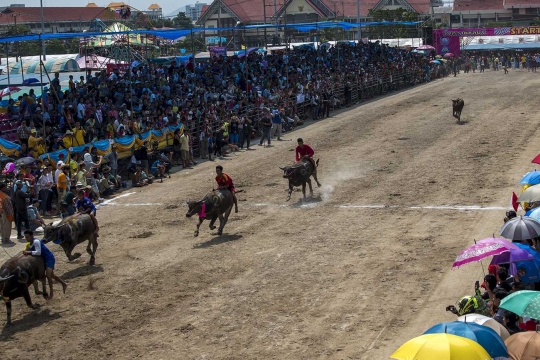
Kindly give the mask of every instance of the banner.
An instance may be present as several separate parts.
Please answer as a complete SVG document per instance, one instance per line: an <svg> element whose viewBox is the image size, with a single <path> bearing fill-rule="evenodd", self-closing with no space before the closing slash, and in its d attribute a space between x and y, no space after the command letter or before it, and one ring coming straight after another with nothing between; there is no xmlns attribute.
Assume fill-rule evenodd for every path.
<svg viewBox="0 0 540 360"><path fill-rule="evenodd" d="M444 34L444 30L433 30L433 38L434 46L438 55L443 55L447 53L451 53L458 57L460 56L460 36L448 36Z"/></svg>
<svg viewBox="0 0 540 360"><path fill-rule="evenodd" d="M540 26L531 26L527 27L515 27L493 28L466 28L444 29L434 30L434 32L441 32L443 37L448 37L455 36L462 37L485 36L513 35L540 35Z"/></svg>
<svg viewBox="0 0 540 360"><path fill-rule="evenodd" d="M217 57L222 56L226 57L227 56L227 52L226 47L212 46L213 47L209 47L210 56L213 57Z"/></svg>
<svg viewBox="0 0 540 360"><path fill-rule="evenodd" d="M107 64L106 65L106 70L108 75L112 73L114 69L118 69L121 75L122 74L123 74L130 69L130 64L113 64L109 63Z"/></svg>

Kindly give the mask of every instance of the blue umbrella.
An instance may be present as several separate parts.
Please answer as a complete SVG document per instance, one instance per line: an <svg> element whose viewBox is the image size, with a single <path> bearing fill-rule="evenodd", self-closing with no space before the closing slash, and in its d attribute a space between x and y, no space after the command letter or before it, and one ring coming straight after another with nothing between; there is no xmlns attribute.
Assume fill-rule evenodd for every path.
<svg viewBox="0 0 540 360"><path fill-rule="evenodd" d="M526 216L533 218L535 220L540 222L540 207L538 208L534 208L526 212L525 215Z"/></svg>
<svg viewBox="0 0 540 360"><path fill-rule="evenodd" d="M533 185L540 184L540 171L535 170L531 172L529 172L521 179L520 184L526 184Z"/></svg>
<svg viewBox="0 0 540 360"><path fill-rule="evenodd" d="M28 78L23 81L22 85L29 85L33 83L39 83L39 80L36 78Z"/></svg>
<svg viewBox="0 0 540 360"><path fill-rule="evenodd" d="M431 334L444 333L451 334L467 338L476 342L484 348L492 358L497 357L508 357L506 346L500 336L491 328L472 323L456 321L454 322L440 323L427 330L424 334Z"/></svg>
<svg viewBox="0 0 540 360"><path fill-rule="evenodd" d="M526 244L519 243L515 243L515 245L528 252L534 257L535 260L512 263L509 270L512 275L518 275L521 282L526 283L532 283L540 281L540 253Z"/></svg>

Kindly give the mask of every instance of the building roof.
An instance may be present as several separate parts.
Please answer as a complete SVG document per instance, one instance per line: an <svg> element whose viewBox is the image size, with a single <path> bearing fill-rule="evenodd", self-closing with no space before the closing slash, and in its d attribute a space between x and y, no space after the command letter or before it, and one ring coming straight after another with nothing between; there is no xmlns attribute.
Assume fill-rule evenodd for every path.
<svg viewBox="0 0 540 360"><path fill-rule="evenodd" d="M504 0L504 8L508 9L511 8L540 8L540 0Z"/></svg>
<svg viewBox="0 0 540 360"><path fill-rule="evenodd" d="M122 7L123 6L129 6L126 3L122 2L112 2L107 5L108 8L113 8L113 9Z"/></svg>
<svg viewBox="0 0 540 360"><path fill-rule="evenodd" d="M150 10L155 10L162 9L161 6L157 5L159 4L154 3L152 4L147 8Z"/></svg>
<svg viewBox="0 0 540 360"><path fill-rule="evenodd" d="M200 16L202 16L205 12L210 6L211 5L204 5L201 9Z"/></svg>
<svg viewBox="0 0 540 360"><path fill-rule="evenodd" d="M92 2L90 4L89 2L86 6L87 8L90 7L98 7L98 5L96 3Z"/></svg>
<svg viewBox="0 0 540 360"><path fill-rule="evenodd" d="M43 7L44 22L89 21L97 17L104 17L103 11L107 8L99 7ZM16 13L20 14L17 18L17 23L22 23L41 22L41 12L40 7L22 7L20 8L10 8ZM13 16L0 16L0 24L7 25L7 24L12 25L14 21ZM109 15L119 19L119 14L113 13L111 10Z"/></svg>
<svg viewBox="0 0 540 360"><path fill-rule="evenodd" d="M478 11L495 10L504 10L503 4L503 0L454 0L453 8L454 12Z"/></svg>

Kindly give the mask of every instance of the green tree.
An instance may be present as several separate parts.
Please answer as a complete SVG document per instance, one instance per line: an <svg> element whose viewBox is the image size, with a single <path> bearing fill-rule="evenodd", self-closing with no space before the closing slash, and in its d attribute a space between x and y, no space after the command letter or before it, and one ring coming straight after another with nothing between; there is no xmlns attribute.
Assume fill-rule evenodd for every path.
<svg viewBox="0 0 540 360"><path fill-rule="evenodd" d="M392 24L388 25L379 25L370 27L369 32L371 37L387 38L391 38L414 37L416 30L414 27L406 25L396 24ZM408 11L402 8L399 8L394 10L379 10L369 9L369 15L377 22L385 21L406 22L414 22L419 20L418 14L415 12Z"/></svg>
<svg viewBox="0 0 540 360"><path fill-rule="evenodd" d="M46 53L52 55L62 54L66 54L66 46L62 40L57 39L53 39L46 42Z"/></svg>
<svg viewBox="0 0 540 360"><path fill-rule="evenodd" d="M188 17L187 17L185 12L179 12L177 16L173 19L173 21L177 28L182 29L191 29L193 26L192 20Z"/></svg>
<svg viewBox="0 0 540 360"><path fill-rule="evenodd" d="M30 56L39 55L41 51L41 45L39 41L24 41L18 43L19 47L19 52L21 56ZM12 51L16 52L17 47L16 46L12 48Z"/></svg>

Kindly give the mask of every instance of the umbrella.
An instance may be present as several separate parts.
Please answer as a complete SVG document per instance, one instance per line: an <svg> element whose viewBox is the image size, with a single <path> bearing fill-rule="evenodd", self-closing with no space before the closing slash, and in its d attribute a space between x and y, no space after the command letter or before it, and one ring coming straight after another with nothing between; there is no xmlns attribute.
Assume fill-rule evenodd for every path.
<svg viewBox="0 0 540 360"><path fill-rule="evenodd" d="M417 46L417 50L434 50L436 49L432 46L428 45L423 45L418 47Z"/></svg>
<svg viewBox="0 0 540 360"><path fill-rule="evenodd" d="M13 92L17 92L21 90L20 88L13 86L9 87L7 87L4 89L0 91L0 98L4 96L8 96L9 94Z"/></svg>
<svg viewBox="0 0 540 360"><path fill-rule="evenodd" d="M484 348L477 343L466 338L450 334L427 334L412 339L405 343L391 355L391 359L404 360L451 360L455 359L478 360L490 360L491 358Z"/></svg>
<svg viewBox="0 0 540 360"><path fill-rule="evenodd" d="M36 159L32 157L24 157L15 161L15 164L20 167L21 166L23 166L31 164L37 161L36 160Z"/></svg>
<svg viewBox="0 0 540 360"><path fill-rule="evenodd" d="M539 222L540 222L540 207L538 208L534 208L526 212L524 216L527 216Z"/></svg>
<svg viewBox="0 0 540 360"><path fill-rule="evenodd" d="M501 302L499 307L505 309L514 313L520 316L528 317L536 320L540 320L540 291L522 290L513 293L504 298Z"/></svg>
<svg viewBox="0 0 540 360"><path fill-rule="evenodd" d="M500 254L504 252L507 252L511 249L518 249L516 246L506 239L498 238L487 238L477 242L473 245L460 252L455 261L452 268L457 268L468 263L479 261L487 257Z"/></svg>
<svg viewBox="0 0 540 360"><path fill-rule="evenodd" d="M440 64L442 63L438 60L434 60L430 61L430 63L437 64L441 65Z"/></svg>
<svg viewBox="0 0 540 360"><path fill-rule="evenodd" d="M535 170L530 172L529 172L520 180L520 184L524 184L535 185L540 184L540 171Z"/></svg>
<svg viewBox="0 0 540 360"><path fill-rule="evenodd" d="M520 260L504 259L513 251L494 256L491 263L492 264L511 263L509 273L515 276L519 276L520 282L527 283L533 283L540 280L540 253L533 249L528 244L514 243L520 249L530 254L533 258L522 261Z"/></svg>
<svg viewBox="0 0 540 360"><path fill-rule="evenodd" d="M540 187L539 185L535 185L527 188L520 194L517 200L517 202L531 202L540 201Z"/></svg>
<svg viewBox="0 0 540 360"><path fill-rule="evenodd" d="M454 57L456 56L452 53L445 53L444 56L445 58L449 58Z"/></svg>
<svg viewBox="0 0 540 360"><path fill-rule="evenodd" d="M23 81L22 85L29 85L35 83L39 83L40 81L36 78L28 78Z"/></svg>
<svg viewBox="0 0 540 360"><path fill-rule="evenodd" d="M510 335L507 329L501 324L494 319L480 314L469 314L460 317L459 316L457 320L461 322L473 322L479 325L490 328L496 332L503 340L507 339Z"/></svg>
<svg viewBox="0 0 540 360"><path fill-rule="evenodd" d="M511 243L515 245L507 251L494 256L490 264L509 264L519 262L525 262L535 260L532 254L524 249L519 247L518 244Z"/></svg>
<svg viewBox="0 0 540 360"><path fill-rule="evenodd" d="M500 336L493 330L488 327L482 326L472 322L465 322L455 321L453 322L441 323L434 326L427 330L424 334L432 334L443 333L457 335L474 341L483 347L491 357L504 357L508 356L506 346Z"/></svg>
<svg viewBox="0 0 540 360"><path fill-rule="evenodd" d="M447 63L449 61L446 59L438 59L444 63Z"/></svg>
<svg viewBox="0 0 540 360"><path fill-rule="evenodd" d="M436 55L435 57L436 59L440 59L443 57L440 55Z"/></svg>
<svg viewBox="0 0 540 360"><path fill-rule="evenodd" d="M538 154L532 161L532 163L540 164L540 154Z"/></svg>
<svg viewBox="0 0 540 360"><path fill-rule="evenodd" d="M535 331L529 331L527 332L523 332L517 333L505 340L510 357L515 360L529 360L536 359L540 358L540 334Z"/></svg>
<svg viewBox="0 0 540 360"><path fill-rule="evenodd" d="M540 223L532 218L528 217L519 216L508 221L501 227L500 232L501 236L509 239L516 240L523 240L532 239L540 236Z"/></svg>

